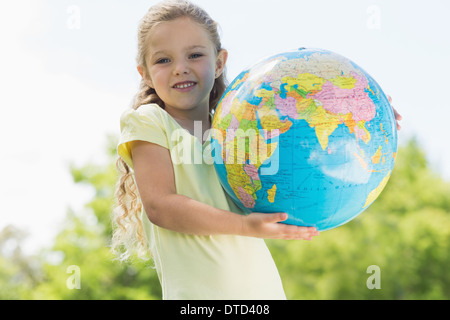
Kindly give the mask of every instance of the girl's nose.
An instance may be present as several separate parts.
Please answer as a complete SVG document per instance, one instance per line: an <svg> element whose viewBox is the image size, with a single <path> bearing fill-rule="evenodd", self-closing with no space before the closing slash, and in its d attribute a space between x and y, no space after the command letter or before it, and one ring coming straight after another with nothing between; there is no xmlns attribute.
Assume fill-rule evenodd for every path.
<svg viewBox="0 0 450 320"><path fill-rule="evenodd" d="M183 61L178 61L175 65L175 67L173 71L174 73L174 75L178 75L187 74L189 73L189 68L187 64L187 62Z"/></svg>

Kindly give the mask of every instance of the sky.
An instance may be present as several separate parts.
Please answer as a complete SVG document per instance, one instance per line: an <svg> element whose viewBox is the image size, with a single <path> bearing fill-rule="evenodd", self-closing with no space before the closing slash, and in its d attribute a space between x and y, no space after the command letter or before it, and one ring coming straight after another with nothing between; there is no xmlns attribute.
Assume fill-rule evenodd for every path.
<svg viewBox="0 0 450 320"><path fill-rule="evenodd" d="M89 163L106 164L105 147L108 134L119 135L119 120L121 113L129 107L140 80L135 66L137 25L150 6L158 2L151 0L70 0L17 0L0 2L0 133L2 144L0 158L2 173L0 188L0 229L12 224L30 233L24 247L31 252L49 245L62 226L67 210L81 211L94 193L89 187L74 184L69 171L70 164L80 166ZM229 52L227 71L229 82L244 69L265 57L300 47L328 49L351 59L369 73L393 99L393 104L403 117L399 140L400 144L415 136L425 150L431 166L445 179L450 181L450 99L446 98L450 83L450 18L450 1L444 0L243 0L192 0L203 7L220 25L223 45Z"/></svg>

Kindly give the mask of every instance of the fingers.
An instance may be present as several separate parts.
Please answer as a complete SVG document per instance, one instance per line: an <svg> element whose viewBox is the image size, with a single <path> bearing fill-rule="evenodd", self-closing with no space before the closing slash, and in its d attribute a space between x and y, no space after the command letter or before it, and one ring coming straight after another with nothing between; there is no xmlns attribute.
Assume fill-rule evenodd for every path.
<svg viewBox="0 0 450 320"><path fill-rule="evenodd" d="M288 213L252 213L244 217L243 230L243 235L261 238L281 239L290 240L312 240L313 237L319 235L319 233L315 227L304 227L280 223L286 221L288 217Z"/></svg>
<svg viewBox="0 0 450 320"><path fill-rule="evenodd" d="M282 239L289 240L306 240L310 241L312 240L314 236L318 236L319 235L319 231L314 227L302 227L290 225L283 225L284 229L285 229L283 233Z"/></svg>
<svg viewBox="0 0 450 320"><path fill-rule="evenodd" d="M396 120L400 120L404 119L402 117L394 107L393 109L395 117Z"/></svg>
<svg viewBox="0 0 450 320"><path fill-rule="evenodd" d="M401 128L401 124L400 126L399 121L403 120L402 119L402 116L398 113L396 109L392 107L394 112L395 120L396 120L397 130L400 130Z"/></svg>
<svg viewBox="0 0 450 320"><path fill-rule="evenodd" d="M395 119L398 121L402 120L403 118L393 106L392 108L394 112Z"/></svg>
<svg viewBox="0 0 450 320"><path fill-rule="evenodd" d="M401 129L401 125L399 124L399 121L403 120L402 119L402 117L392 105L392 100L391 96L387 95L388 100L391 105L392 109L393 109L396 122L397 130L399 130Z"/></svg>
<svg viewBox="0 0 450 320"><path fill-rule="evenodd" d="M266 222L269 223L273 223L282 222L286 220L287 220L288 216L286 213L276 213L272 214L265 214Z"/></svg>
<svg viewBox="0 0 450 320"><path fill-rule="evenodd" d="M276 213L274 214L266 214L267 218L266 222L275 223L278 229L278 233L276 237L277 238L288 240L312 240L313 237L319 235L319 233L315 227L307 227L284 224L277 223L287 220L288 216L286 213Z"/></svg>

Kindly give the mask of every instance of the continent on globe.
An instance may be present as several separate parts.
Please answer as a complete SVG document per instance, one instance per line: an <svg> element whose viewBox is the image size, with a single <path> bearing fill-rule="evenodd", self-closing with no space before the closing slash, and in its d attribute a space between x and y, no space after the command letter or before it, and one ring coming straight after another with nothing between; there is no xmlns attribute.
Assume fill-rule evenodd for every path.
<svg viewBox="0 0 450 320"><path fill-rule="evenodd" d="M272 203L275 201L275 197L277 188L275 184L274 184L272 188L271 188L267 191L268 195L268 201Z"/></svg>
<svg viewBox="0 0 450 320"><path fill-rule="evenodd" d="M246 212L288 212L288 220L284 223L306 226L314 226L319 230L326 230L343 224L357 216L377 198L389 180L394 164L397 147L397 135L394 114L386 96L373 78L349 59L327 50L303 49L282 53L263 60L239 75L226 90L216 109L213 120L212 143L221 161L215 161L215 167L222 185L231 198Z"/></svg>

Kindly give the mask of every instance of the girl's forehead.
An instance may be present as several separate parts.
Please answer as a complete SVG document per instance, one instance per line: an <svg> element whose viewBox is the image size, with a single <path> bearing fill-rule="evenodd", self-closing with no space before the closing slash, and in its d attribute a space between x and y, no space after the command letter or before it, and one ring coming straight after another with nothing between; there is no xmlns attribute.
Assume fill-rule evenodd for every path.
<svg viewBox="0 0 450 320"><path fill-rule="evenodd" d="M169 21L160 22L150 30L148 44L151 52L155 52L161 50L165 50L177 48L187 48L196 46L209 47L214 47L207 31L203 26L189 18L185 17Z"/></svg>

